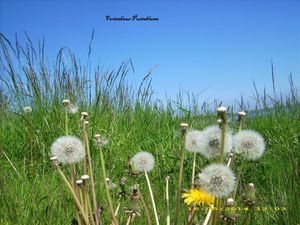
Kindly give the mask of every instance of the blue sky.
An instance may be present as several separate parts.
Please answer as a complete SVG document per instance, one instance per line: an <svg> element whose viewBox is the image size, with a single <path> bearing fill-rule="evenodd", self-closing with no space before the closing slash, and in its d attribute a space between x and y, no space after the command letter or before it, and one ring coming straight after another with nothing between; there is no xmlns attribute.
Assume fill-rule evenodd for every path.
<svg viewBox="0 0 300 225"><path fill-rule="evenodd" d="M51 62L60 47L67 46L84 62L86 61L90 37L93 29L95 30L92 53L92 61L94 65L100 63L103 67L119 66L123 60L131 59L136 71L131 80L137 83L151 68L155 67L152 78L155 95L159 98L170 97L174 99L179 90L192 92L196 94L205 90L200 96L200 105L203 100L223 99L226 103L231 103L242 95L247 98L251 96L253 92L252 80L254 79L260 91L265 87L271 94L271 59L274 63L277 91L285 92L289 89L288 76L291 71L294 77L294 83L299 87L300 77L300 1L266 1L251 0L236 1L228 0L194 1L123 0L101 1L75 0L71 1L63 0L29 0L25 1L7 0L0 0L0 32L4 33L10 40L17 31L20 40L26 37L21 33L25 30L35 42L44 36L46 41L46 53ZM106 21L106 15L113 17L131 17L135 15L142 17L158 17L160 21Z"/></svg>

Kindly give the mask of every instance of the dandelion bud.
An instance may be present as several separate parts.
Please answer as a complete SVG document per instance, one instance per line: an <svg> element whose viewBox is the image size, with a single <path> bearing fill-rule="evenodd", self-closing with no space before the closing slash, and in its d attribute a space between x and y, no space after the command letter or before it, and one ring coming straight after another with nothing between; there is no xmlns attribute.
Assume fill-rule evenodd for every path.
<svg viewBox="0 0 300 225"><path fill-rule="evenodd" d="M229 207L233 206L235 202L233 198L228 198L226 202L226 206Z"/></svg>
<svg viewBox="0 0 300 225"><path fill-rule="evenodd" d="M220 113L225 113L227 111L226 107L220 106L222 107L217 108L217 112Z"/></svg>
<svg viewBox="0 0 300 225"><path fill-rule="evenodd" d="M84 182L85 182L89 179L89 175L82 175L81 178L83 181Z"/></svg>
<svg viewBox="0 0 300 225"><path fill-rule="evenodd" d="M236 222L238 218L239 215L236 212L236 207L234 207L235 203L234 199L230 198L228 198L226 202L226 206L224 212L223 210L223 215L221 215L221 220L227 223L228 221L229 223L230 224L236 224Z"/></svg>
<svg viewBox="0 0 300 225"><path fill-rule="evenodd" d="M62 102L64 107L69 107L71 103L69 99L64 99Z"/></svg>
<svg viewBox="0 0 300 225"><path fill-rule="evenodd" d="M86 112L82 112L81 115L81 120L87 120L88 118L88 113Z"/></svg>
<svg viewBox="0 0 300 225"><path fill-rule="evenodd" d="M57 157L54 156L50 158L50 160L52 163L55 169L59 164Z"/></svg>
<svg viewBox="0 0 300 225"><path fill-rule="evenodd" d="M77 180L76 183L79 188L81 188L82 184L83 184L83 180L79 179L81 180Z"/></svg>
<svg viewBox="0 0 300 225"><path fill-rule="evenodd" d="M32 108L29 106L25 106L23 109L24 112L28 114L32 112Z"/></svg>
<svg viewBox="0 0 300 225"><path fill-rule="evenodd" d="M98 140L102 137L101 136L100 134L96 134L95 137L96 140Z"/></svg>
<svg viewBox="0 0 300 225"><path fill-rule="evenodd" d="M187 129L188 128L188 124L186 123L181 123L180 126L182 129Z"/></svg>
<svg viewBox="0 0 300 225"><path fill-rule="evenodd" d="M120 185L125 185L127 182L127 178L126 177L122 177L120 180Z"/></svg>
<svg viewBox="0 0 300 225"><path fill-rule="evenodd" d="M256 198L255 187L253 183L249 183L245 189L244 199L244 203L248 206L251 207L255 205L256 203Z"/></svg>

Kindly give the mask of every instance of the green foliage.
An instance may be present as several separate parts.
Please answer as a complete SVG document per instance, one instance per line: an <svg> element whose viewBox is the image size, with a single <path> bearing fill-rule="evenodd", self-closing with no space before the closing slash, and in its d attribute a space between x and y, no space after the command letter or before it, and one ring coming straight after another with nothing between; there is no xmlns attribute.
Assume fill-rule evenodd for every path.
<svg viewBox="0 0 300 225"><path fill-rule="evenodd" d="M157 100L152 100L151 72L145 76L136 92L127 84L126 77L129 71L130 62L125 62L117 70L101 71L98 67L91 76L91 68L80 65L71 52L67 50L70 64L66 65L62 58L64 48L59 51L55 64L51 67L46 64L43 46L36 52L30 40L22 47L18 41L14 47L1 33L0 40L2 48L1 58L0 105L0 224L69 224L73 217L72 200L59 178L51 166L49 149L53 141L64 133L64 110L61 103L64 97L79 105L80 111L89 111L91 149L98 199L101 206L105 206L104 187L100 180L101 175L99 153L93 141L94 134L99 133L109 138L109 144L104 153L108 177L117 184L120 177L128 177L128 188L135 183L139 183L146 202L150 206L150 202L145 181L141 177L131 178L127 170L128 157L140 150L145 150L154 154L157 163L150 175L157 204L160 220L164 223L166 215L165 190L165 176L171 176L170 186L171 206L175 203L179 162L179 154L180 138L178 137L179 125L183 121L188 123L192 128L201 129L216 122L216 116L209 111L208 103L203 103L202 108L197 105L195 99L184 104L184 100L179 96L175 104L170 101L164 105ZM300 220L300 172L299 168L300 150L299 140L300 128L299 124L300 110L297 94L291 82L291 95L284 101L257 94L257 105L263 106L251 112L251 116L246 119L245 127L260 132L266 140L267 148L265 155L257 162L246 163L244 173L241 179L243 185L252 181L257 187L258 206L269 207L269 210L251 215L252 224L297 224ZM184 167L183 188L189 188L192 163L192 155L187 153ZM71 134L81 137L80 114L70 115L69 129ZM127 200L121 200L120 219L122 225L127 221L123 208L129 205ZM200 171L208 162L198 155L196 173ZM137 219L133 224L146 224L145 214L142 210L142 217ZM32 114L25 114L21 109L28 104L33 108ZM236 129L237 123L233 114L230 125ZM182 203L181 208L181 224L183 224L184 207ZM116 196L118 189L114 193L114 208L118 203ZM276 211L274 207L285 207L286 211ZM19 178L9 161L10 160L20 174ZM108 214L107 207L103 211ZM171 215L175 212L171 207Z"/></svg>

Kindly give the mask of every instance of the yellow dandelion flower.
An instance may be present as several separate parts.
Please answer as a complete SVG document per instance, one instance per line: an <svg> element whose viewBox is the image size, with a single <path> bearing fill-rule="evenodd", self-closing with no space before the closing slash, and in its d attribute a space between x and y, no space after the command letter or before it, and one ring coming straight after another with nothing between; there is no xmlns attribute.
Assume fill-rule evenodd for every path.
<svg viewBox="0 0 300 225"><path fill-rule="evenodd" d="M208 193L198 188L191 188L187 193L183 193L182 196L183 199L184 197L184 203L185 203L189 206L193 205L194 206L201 206L206 205L210 206L212 205L214 201L214 197Z"/></svg>

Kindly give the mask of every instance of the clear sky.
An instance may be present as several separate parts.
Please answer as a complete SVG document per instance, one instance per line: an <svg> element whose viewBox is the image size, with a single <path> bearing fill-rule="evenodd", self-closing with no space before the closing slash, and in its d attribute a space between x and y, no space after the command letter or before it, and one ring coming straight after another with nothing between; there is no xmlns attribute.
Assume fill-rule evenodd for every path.
<svg viewBox="0 0 300 225"><path fill-rule="evenodd" d="M200 100L222 99L229 103L241 96L248 97L252 95L253 91L252 79L261 91L265 87L272 94L271 75L271 59L274 63L275 75L277 90L285 92L289 87L288 80L289 72L293 73L295 85L300 87L300 1L282 0L250 0L233 1L229 0L197 0L176 1L164 0L113 0L109 1L75 0L25 0L21 1L11 0L0 0L0 31L12 40L16 31L21 40L26 37L22 33L24 29L35 42L44 36L46 41L46 53L51 62L60 47L67 46L85 63L87 57L89 41L93 28L95 32L92 52L94 65L99 63L105 67L114 66L118 67L123 60L132 59L136 72L132 79L136 83L153 67L155 67L152 78L155 95L159 98L164 98L166 93L169 97L174 98L179 90L192 92L196 94L206 90L200 96ZM142 17L157 17L160 21L107 21L105 16L118 17L131 17L135 15Z"/></svg>

